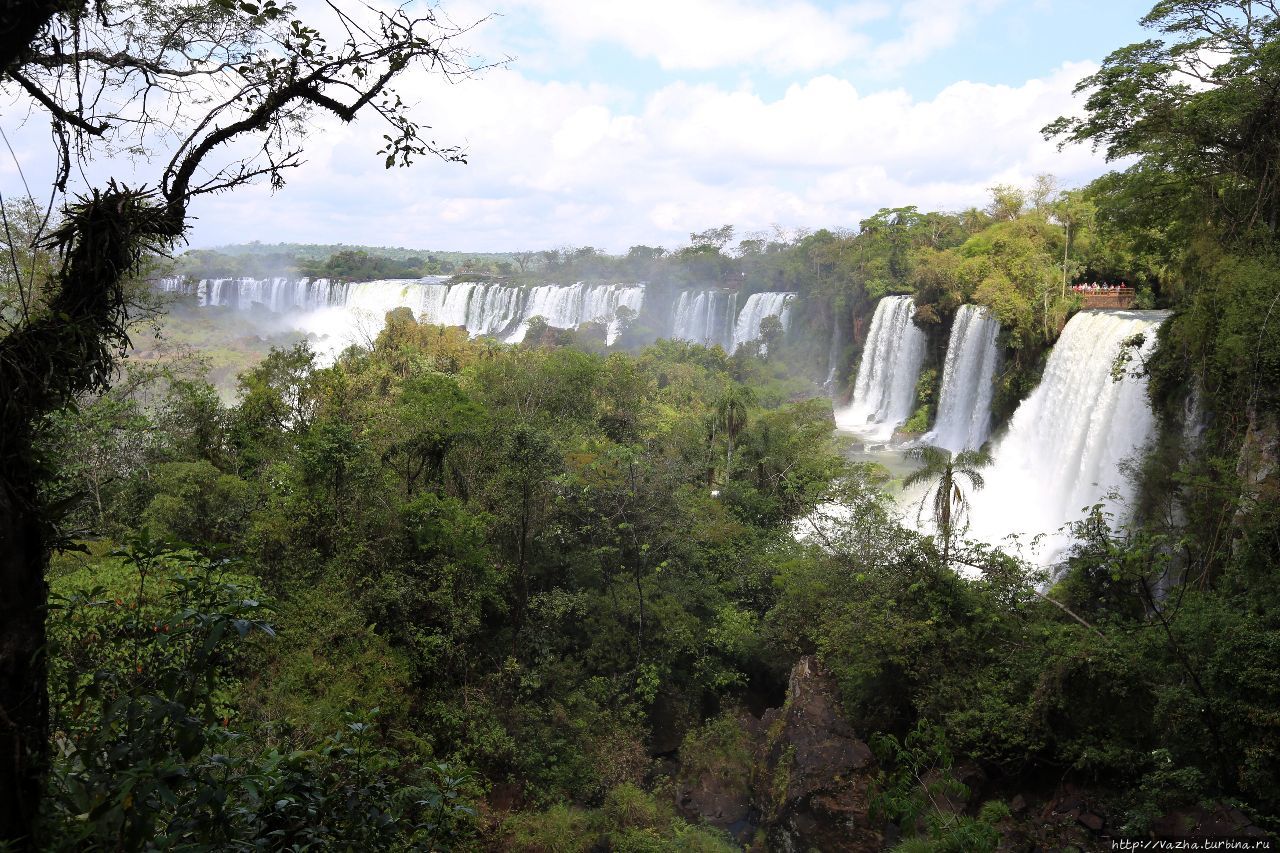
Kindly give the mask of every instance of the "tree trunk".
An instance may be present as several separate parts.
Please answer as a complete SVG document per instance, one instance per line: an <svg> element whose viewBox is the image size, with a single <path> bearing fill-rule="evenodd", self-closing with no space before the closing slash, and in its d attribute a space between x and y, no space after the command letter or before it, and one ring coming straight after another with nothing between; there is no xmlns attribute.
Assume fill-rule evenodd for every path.
<svg viewBox="0 0 1280 853"><path fill-rule="evenodd" d="M8 842L17 850L35 850L33 835L47 753L47 716L45 638L46 587L43 574L48 559L40 533L41 521L36 513L34 478L8 475L0 480L0 793L0 844Z"/></svg>
<svg viewBox="0 0 1280 853"><path fill-rule="evenodd" d="M48 755L45 638L47 591L44 578L49 558L47 532L57 521L48 517L40 500L39 485L48 473L33 444L42 418L87 391L107 387L113 374L115 353L127 344L124 280L150 242L169 234L173 223L138 194L112 186L67 209L67 224L55 234L64 258L47 310L28 316L0 342L0 844L19 850L34 849L33 833Z"/></svg>
<svg viewBox="0 0 1280 853"><path fill-rule="evenodd" d="M6 71L30 54L32 42L54 15L64 10L70 13L84 10L87 4L83 2L68 3L63 0L0 0L0 72Z"/></svg>

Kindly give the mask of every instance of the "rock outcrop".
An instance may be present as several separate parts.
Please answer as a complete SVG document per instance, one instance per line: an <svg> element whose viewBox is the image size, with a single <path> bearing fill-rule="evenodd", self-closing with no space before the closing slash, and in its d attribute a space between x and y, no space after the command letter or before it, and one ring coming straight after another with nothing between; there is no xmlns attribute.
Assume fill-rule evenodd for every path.
<svg viewBox="0 0 1280 853"><path fill-rule="evenodd" d="M737 719L735 746L722 733L714 746L699 742L699 757L682 756L683 768L677 784L677 801L684 814L730 831L741 842L768 840L764 849L785 851L817 849L834 853L858 853L883 849L883 835L870 816L870 783L875 771L874 756L842 714L833 680L813 656L802 657L791 670L787 699L781 708L767 710L759 722L744 714Z"/></svg>
<svg viewBox="0 0 1280 853"><path fill-rule="evenodd" d="M871 820L869 787L876 765L870 748L860 740L842 713L833 680L815 657L803 656L792 669L786 702L782 708L767 711L762 720L765 733L758 757L755 798L773 850L869 851L882 849L882 836Z"/></svg>

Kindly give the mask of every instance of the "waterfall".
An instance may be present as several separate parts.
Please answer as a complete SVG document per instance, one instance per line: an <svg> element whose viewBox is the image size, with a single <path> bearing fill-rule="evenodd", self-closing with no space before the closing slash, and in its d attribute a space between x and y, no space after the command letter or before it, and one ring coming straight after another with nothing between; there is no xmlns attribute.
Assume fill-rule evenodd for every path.
<svg viewBox="0 0 1280 853"><path fill-rule="evenodd" d="M277 277L269 279L235 278L204 279L193 285L180 278L160 279L156 286L160 291L195 295L200 307L224 306L244 310L252 310L256 306L274 313L286 313L298 311L311 311L345 302L348 285L332 283L327 279L293 279Z"/></svg>
<svg viewBox="0 0 1280 853"><path fill-rule="evenodd" d="M760 338L762 322L768 317L777 316L785 329L789 320L790 308L789 304L794 294L786 292L765 292L751 295L739 314L734 328L731 351L735 350L743 344Z"/></svg>
<svg viewBox="0 0 1280 853"><path fill-rule="evenodd" d="M172 276L159 279L156 283L156 289L164 293L185 296L194 296L198 294L199 284L191 281L183 276Z"/></svg>
<svg viewBox="0 0 1280 853"><path fill-rule="evenodd" d="M601 321L607 322L606 343L612 344L620 331L615 312L621 306L638 313L643 303L644 289L642 285L589 285L579 282L569 286L550 284L531 288L523 311L521 323L506 341L513 343L523 342L530 321L535 317L542 317L551 327L573 329L584 323Z"/></svg>
<svg viewBox="0 0 1280 853"><path fill-rule="evenodd" d="M955 316L947 348L937 415L933 429L921 438L921 443L933 445L954 452L980 448L990 435L993 382L998 359L996 340L1001 325L988 308L971 305L962 305Z"/></svg>
<svg viewBox="0 0 1280 853"><path fill-rule="evenodd" d="M1057 531L1067 522L1081 518L1089 506L1099 503L1120 522L1128 520L1127 504L1133 493L1122 463L1143 448L1153 431L1154 419L1147 397L1147 379L1133 377L1134 360L1118 382L1112 376L1113 364L1124 340L1141 333L1146 338L1139 354L1144 358L1155 346L1155 331L1168 314L1154 311L1085 311L1074 316L1067 324L1048 361L1041 382L1016 410L1006 434L994 445L992 466L984 472L986 487L970 494L971 537L994 543L1013 532L1025 537L1047 534L1041 558L1050 562L1069 545L1069 537Z"/></svg>
<svg viewBox="0 0 1280 853"><path fill-rule="evenodd" d="M464 325L472 336L483 335L499 335L507 331L521 319L524 300L524 292L516 287L501 285L479 286L472 294Z"/></svg>
<svg viewBox="0 0 1280 853"><path fill-rule="evenodd" d="M737 294L726 290L682 290L675 306L671 327L673 339L686 341L709 347L719 345L727 351L732 350L734 324L737 312Z"/></svg>
<svg viewBox="0 0 1280 853"><path fill-rule="evenodd" d="M836 388L840 356L843 348L841 321L842 312L837 308L833 313L833 325L831 343L829 348L827 372L823 387L828 393L833 393Z"/></svg>
<svg viewBox="0 0 1280 853"><path fill-rule="evenodd" d="M643 307L645 295L645 288L640 285L619 285L612 286L616 289L615 304L610 313L613 318L609 324L606 343L612 346L622 331L621 321L617 317L617 308L626 307L632 313L633 317L639 317Z"/></svg>
<svg viewBox="0 0 1280 853"><path fill-rule="evenodd" d="M837 426L874 441L888 441L896 428L910 416L915 394L916 383L925 354L926 340L924 332L914 325L912 319L915 309L913 298L909 296L889 296L881 299L876 308L855 382L853 398L849 407L836 413Z"/></svg>
<svg viewBox="0 0 1280 853"><path fill-rule="evenodd" d="M575 328L586 322L607 322L606 341L611 346L622 331L616 313L623 306L638 314L643 306L645 287L639 284L576 285L542 285L527 290L509 284L467 282L446 285L446 277L380 280L348 284L330 283L327 279L249 278L205 279L193 285L179 276L157 280L155 289L169 293L194 294L201 307L224 306L247 311L256 306L276 314L324 314L302 324L303 329L353 342L342 330L344 321L367 338L370 323L380 323L388 310L408 306L420 321L465 328L472 336L489 335L517 342L523 339L529 320L538 315L556 328Z"/></svg>
<svg viewBox="0 0 1280 853"><path fill-rule="evenodd" d="M380 323L387 312L399 307L420 308L422 296L418 282L402 280L376 280L348 285L343 306L357 315L370 317Z"/></svg>
<svg viewBox="0 0 1280 853"><path fill-rule="evenodd" d="M421 285L421 301L418 311L414 313L418 319L429 318L439 318L443 316L445 306L450 289L449 285L433 282L428 282ZM437 319L433 319L432 322L443 325L448 325Z"/></svg>

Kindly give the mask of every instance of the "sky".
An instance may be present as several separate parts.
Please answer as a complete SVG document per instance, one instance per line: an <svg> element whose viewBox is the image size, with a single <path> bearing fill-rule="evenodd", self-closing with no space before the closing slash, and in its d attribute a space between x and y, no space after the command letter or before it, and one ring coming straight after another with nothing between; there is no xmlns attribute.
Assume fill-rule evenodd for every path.
<svg viewBox="0 0 1280 853"><path fill-rule="evenodd" d="M437 141L466 148L467 165L423 159L409 169L386 170L377 152L386 129L374 120L319 124L306 139L306 162L279 192L260 185L197 201L189 244L198 248L250 241L340 243L483 252L586 246L617 253L633 245L687 246L690 233L732 223L740 236L783 229L850 228L880 208L913 204L926 211L984 206L995 183L1029 184L1037 173L1054 173L1064 186L1080 186L1108 169L1101 155L1076 145L1061 151L1038 130L1057 116L1080 111L1082 99L1071 91L1110 51L1150 35L1137 24L1152 0L862 0L855 2L728 0L444 0L440 10L459 25L480 21L462 41L477 61L503 63L457 84L416 73L398 88ZM15 122L14 98L7 98L0 118L14 153L0 148L0 185L7 197L21 189L15 161L36 186L49 167L45 141L36 121ZM89 176L124 175L143 182L163 163L98 160Z"/></svg>

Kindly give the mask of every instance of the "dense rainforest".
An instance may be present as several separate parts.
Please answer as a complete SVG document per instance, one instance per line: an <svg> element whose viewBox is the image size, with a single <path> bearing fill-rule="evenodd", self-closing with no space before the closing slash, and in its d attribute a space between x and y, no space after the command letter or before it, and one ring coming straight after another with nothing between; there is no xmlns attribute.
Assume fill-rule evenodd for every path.
<svg viewBox="0 0 1280 853"><path fill-rule="evenodd" d="M231 403L216 391L201 354L110 361L110 381L89 383L31 422L29 446L4 445L7 478L28 452L48 560L46 760L39 775L38 849L293 850L1110 850L1108 837L1273 836L1280 828L1280 265L1277 255L1280 23L1271 3L1165 0L1144 20L1161 38L1117 50L1081 87L1086 113L1045 128L1064 143L1097 144L1126 166L1080 189L994 187L989 206L957 214L886 208L852 228L738 239L730 225L700 233L676 252L637 245L620 258L587 248L476 258L345 249L304 257L285 247L265 261L305 275L364 278L458 272L524 281L633 280L800 293L788 331L733 352L647 336L642 314L610 349L590 330L540 329L509 346L392 311L376 338L323 364L305 342L275 348L239 375ZM834 369L837 398L855 370L877 298L909 293L931 346L909 429L931 423L946 330L960 304L986 304L1000 318L1005 362L992 407L1005 418L1036 383L1047 353L1080 300L1071 283L1126 281L1142 307L1169 308L1153 356L1128 368L1148 375L1159 432L1133 472L1140 498L1131 524L1083 512L1073 547L1052 576L988 545L919 532L894 504L887 470L846 458L823 383ZM70 251L9 239L2 346L42 316L59 322ZM256 272L209 252L180 262L191 275ZM921 477L949 496L957 486L947 459L930 459ZM40 282L29 304L15 299L24 279ZM8 206L15 227L41 214Z"/></svg>

